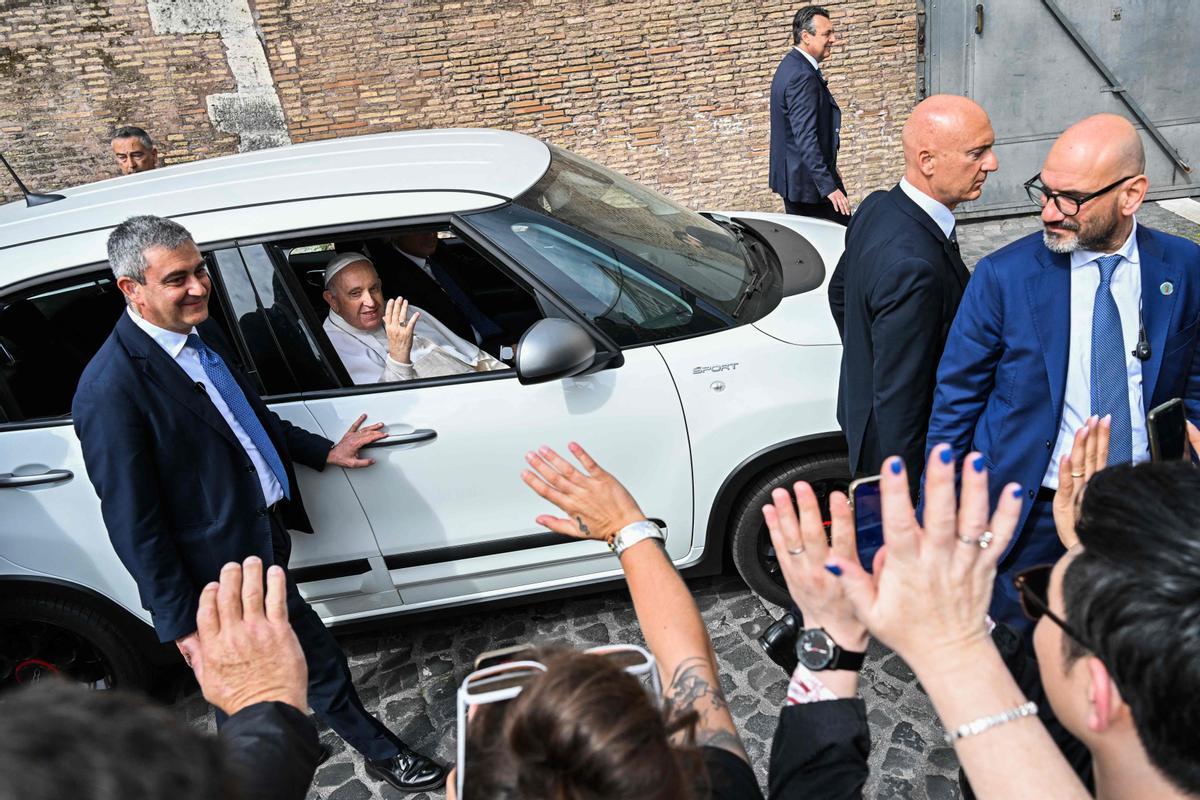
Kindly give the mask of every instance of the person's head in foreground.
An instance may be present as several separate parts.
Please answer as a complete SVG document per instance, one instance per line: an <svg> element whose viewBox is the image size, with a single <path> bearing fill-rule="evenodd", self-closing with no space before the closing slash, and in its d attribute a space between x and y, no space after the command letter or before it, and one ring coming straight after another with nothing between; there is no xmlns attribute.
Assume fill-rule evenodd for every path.
<svg viewBox="0 0 1200 800"><path fill-rule="evenodd" d="M129 800L133 798L170 798L174 800L220 800L242 796L224 763L219 741L198 732L175 714L135 695L120 691L94 691L60 680L50 680L0 696L0 800L49 800L56 797L77 800Z"/></svg>
<svg viewBox="0 0 1200 800"><path fill-rule="evenodd" d="M519 661L497 668L490 677L483 669L463 687L473 697L506 697L504 689L520 684L519 694L509 700L467 704L460 691L460 714L468 713L465 739L454 778L463 780L462 800L507 798L529 800L566 800L576 798L639 800L676 800L693 797L692 780L704 770L693 747L671 743L676 733L690 743L697 715L695 711L672 718L639 678L622 668L630 662L628 650L605 655L562 648L537 648L528 655L538 666L521 667ZM451 779L451 791L458 791Z"/></svg>
<svg viewBox="0 0 1200 800"><path fill-rule="evenodd" d="M158 166L158 153L145 129L133 126L124 126L117 129L112 136L110 144L122 175L126 175L154 169Z"/></svg>
<svg viewBox="0 0 1200 800"><path fill-rule="evenodd" d="M1144 200L1150 182L1145 175L1145 154L1139 134L1128 120L1113 114L1097 114L1076 123L1058 137L1046 158L1039 174L1026 183L1030 198L1042 206L1043 242L1054 253L1068 253L1078 250L1112 252L1120 248L1132 229L1134 215Z"/></svg>
<svg viewBox="0 0 1200 800"><path fill-rule="evenodd" d="M1058 719L1093 753L1099 786L1141 785L1148 794L1126 791L1125 796L1163 796L1150 788L1164 778L1178 792L1200 796L1200 469L1183 461L1114 466L1096 473L1085 487L1076 528L1079 541L1053 568L1027 572L1022 596L1030 613L1041 616L1033 636L1043 683Z"/></svg>
<svg viewBox="0 0 1200 800"><path fill-rule="evenodd" d="M384 302L382 292L382 284L373 263L360 253L346 253L337 256L327 265L324 275L325 291L323 296L330 309L349 325L361 331L374 332L384 323Z"/></svg>

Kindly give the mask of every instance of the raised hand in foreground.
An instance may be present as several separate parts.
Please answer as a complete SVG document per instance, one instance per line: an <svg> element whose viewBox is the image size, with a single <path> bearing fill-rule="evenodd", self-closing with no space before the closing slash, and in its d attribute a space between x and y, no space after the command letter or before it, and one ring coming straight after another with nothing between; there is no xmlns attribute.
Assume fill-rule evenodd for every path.
<svg viewBox="0 0 1200 800"><path fill-rule="evenodd" d="M772 503L763 507L763 514L777 558L791 597L802 613L806 628L822 628L841 649L851 652L862 652L866 650L868 635L865 625L858 619L839 579L827 570L826 563L831 554L849 560L857 559L854 520L846 497L841 491L830 494L831 538L827 539L817 499L810 485L802 481L793 484L794 496L781 486L772 492ZM822 682L839 697L853 697L857 691L857 671L838 670L824 673Z"/></svg>
<svg viewBox="0 0 1200 800"><path fill-rule="evenodd" d="M302 650L288 619L285 576L282 567L272 565L267 572L265 597L261 559L251 556L241 565L231 561L222 568L219 582L210 582L201 594L197 616L198 658L193 659L192 666L206 700L230 716L247 707L261 702L276 701L287 703L307 713L307 669Z"/></svg>
<svg viewBox="0 0 1200 800"><path fill-rule="evenodd" d="M1015 484L1004 486L995 513L990 516L986 466L980 453L970 453L963 462L960 500L956 502L954 454L946 444L932 449L925 473L924 528L916 523L902 459L894 456L885 461L881 483L885 556L876 558L874 575L866 573L855 559L833 554L828 563L833 573L841 572L846 594L869 631L905 659L927 692L947 731L961 731L952 744L978 798L1081 798L1089 796L1038 718L1028 714L1027 702L989 636L984 623L999 560L1014 533L1021 507L1021 488ZM1012 720L998 725L994 718L1012 714Z"/></svg>

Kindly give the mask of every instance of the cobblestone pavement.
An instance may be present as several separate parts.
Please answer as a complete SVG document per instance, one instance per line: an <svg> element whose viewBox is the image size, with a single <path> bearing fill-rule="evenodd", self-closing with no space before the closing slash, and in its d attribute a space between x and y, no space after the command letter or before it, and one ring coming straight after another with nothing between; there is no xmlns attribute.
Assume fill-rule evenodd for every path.
<svg viewBox="0 0 1200 800"><path fill-rule="evenodd" d="M501 610L474 610L418 622L400 622L374 631L340 636L364 703L414 748L447 761L454 759L455 690L479 652L525 642L559 642L582 646L613 642L643 642L626 592L609 592L561 601L543 601ZM960 797L954 751L943 744L941 728L923 691L903 661L874 642L862 673L860 693L867 703L872 737L871 774L865 797L941 800ZM786 689L786 675L760 653L754 640L780 611L765 604L734 576L692 580L691 586L712 635L722 670L722 684L761 784L765 785L770 744ZM364 800L371 797L396 798L406 796L366 776L361 760L330 730L322 729L321 738L334 754L319 770L309 800ZM959 237L965 259L970 266L989 251L1039 228L1036 216L962 224ZM1200 241L1200 226L1151 203L1138 213L1141 223ZM214 718L192 682L182 678L175 705L197 726L215 730ZM416 800L443 796L439 794L408 795Z"/></svg>

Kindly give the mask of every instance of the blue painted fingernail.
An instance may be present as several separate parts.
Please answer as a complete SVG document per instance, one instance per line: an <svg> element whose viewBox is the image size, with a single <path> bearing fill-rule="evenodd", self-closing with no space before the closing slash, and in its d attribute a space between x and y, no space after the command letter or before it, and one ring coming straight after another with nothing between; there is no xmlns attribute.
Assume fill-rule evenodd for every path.
<svg viewBox="0 0 1200 800"><path fill-rule="evenodd" d="M841 577L842 573L842 569L838 566L834 564L825 565L826 570L835 576Z"/></svg>
<svg viewBox="0 0 1200 800"><path fill-rule="evenodd" d="M1023 491L1021 487L1017 486L1012 492L1012 496L1016 499L1020 499L1023 495Z"/></svg>
<svg viewBox="0 0 1200 800"><path fill-rule="evenodd" d="M950 446L946 446L939 452L939 457L943 464L950 464L954 459L954 455Z"/></svg>
<svg viewBox="0 0 1200 800"><path fill-rule="evenodd" d="M890 465L890 469L894 475L898 475L902 472L903 466L902 459L896 457L892 459Z"/></svg>
<svg viewBox="0 0 1200 800"><path fill-rule="evenodd" d="M985 468L985 459L980 455L975 458L972 465L976 472L983 472Z"/></svg>

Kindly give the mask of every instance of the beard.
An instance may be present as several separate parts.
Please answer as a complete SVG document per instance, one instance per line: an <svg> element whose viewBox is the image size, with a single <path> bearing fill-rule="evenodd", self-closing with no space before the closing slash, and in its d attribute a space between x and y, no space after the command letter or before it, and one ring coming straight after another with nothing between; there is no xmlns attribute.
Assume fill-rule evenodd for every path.
<svg viewBox="0 0 1200 800"><path fill-rule="evenodd" d="M1059 230L1071 232L1072 235L1055 234L1050 232L1049 228L1044 226L1043 241L1047 249L1054 253L1068 254L1078 250L1098 251L1102 252L1111 249L1112 240L1120 224L1120 217L1114 214L1107 218L1098 218L1085 225L1068 218L1054 226Z"/></svg>

